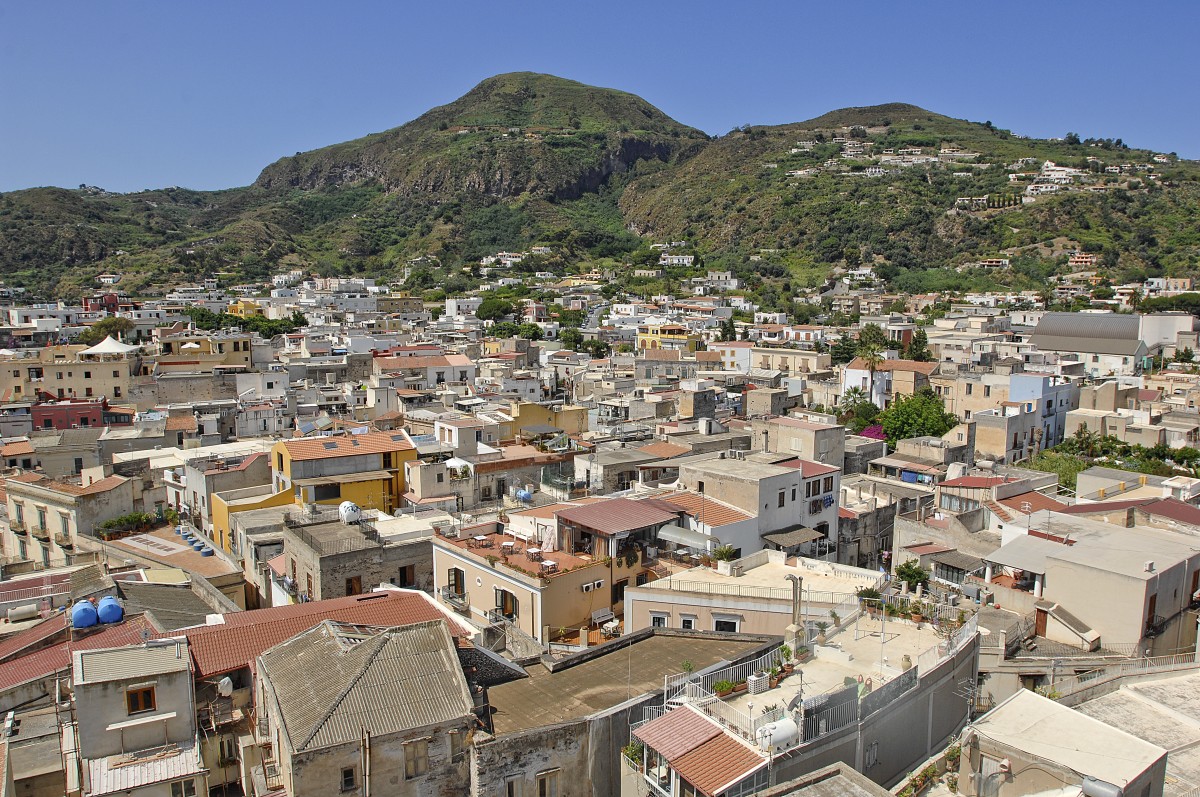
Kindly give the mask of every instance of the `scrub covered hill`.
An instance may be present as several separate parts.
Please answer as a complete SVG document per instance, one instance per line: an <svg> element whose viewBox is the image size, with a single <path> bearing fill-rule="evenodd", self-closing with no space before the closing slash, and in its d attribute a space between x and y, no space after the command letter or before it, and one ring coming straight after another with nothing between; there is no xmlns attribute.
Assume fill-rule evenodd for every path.
<svg viewBox="0 0 1200 797"><path fill-rule="evenodd" d="M119 195L81 186L79 190L44 188L0 194L0 278L47 298L71 298L95 288L95 274L116 270L126 291L146 295L213 273L232 283L264 279L279 269L397 278L411 259L425 257L409 278L411 289L457 292L480 282L473 262L492 252L546 243L556 254L524 265L557 273L654 258L647 245L654 240L687 240L705 267L726 267L753 278L770 306L788 307L793 288L818 284L832 268L870 262L903 291L992 285L1039 286L1062 265L1068 245L1096 252L1117 278L1190 273L1200 258L1200 169L1174 159L1154 165L1155 182L1146 173L1106 175L1103 167L1151 161L1152 153L1129 149L1121 142L1040 141L902 104L843 109L803 123L743 127L715 139L676 121L635 95L544 75L516 72L489 78L462 97L390 131L284 158L266 167L252 186L208 193L176 188ZM1065 193L1022 204L1009 172L1036 170L1045 159L1098 172L1107 191ZM935 153L949 146L978 153L974 161L871 172L883 150ZM984 275L954 270L967 262L1003 254L1014 261L1010 273ZM998 206L964 212L955 200L986 195ZM847 156L834 138L865 146L864 155Z"/></svg>

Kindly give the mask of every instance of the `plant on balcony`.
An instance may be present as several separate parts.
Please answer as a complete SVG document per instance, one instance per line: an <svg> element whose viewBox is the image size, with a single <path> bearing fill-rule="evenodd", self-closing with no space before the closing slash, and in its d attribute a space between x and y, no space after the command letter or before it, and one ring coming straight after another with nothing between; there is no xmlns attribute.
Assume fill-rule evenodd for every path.
<svg viewBox="0 0 1200 797"><path fill-rule="evenodd" d="M811 656L811 650L806 646L799 646L795 653L797 662L802 663L808 660Z"/></svg>
<svg viewBox="0 0 1200 797"><path fill-rule="evenodd" d="M733 686L733 692L738 693L745 692L749 686L744 678L735 682Z"/></svg>
<svg viewBox="0 0 1200 797"><path fill-rule="evenodd" d="M725 544L715 547L711 554L712 558L717 561L734 561L736 550L733 545Z"/></svg>
<svg viewBox="0 0 1200 797"><path fill-rule="evenodd" d="M634 765L636 769L640 769L644 756L644 745L640 742L633 741L622 748L622 754L628 761Z"/></svg>
<svg viewBox="0 0 1200 797"><path fill-rule="evenodd" d="M918 623L922 622L924 618L924 613L926 610L923 604L918 601L914 601L909 604L908 609L911 620Z"/></svg>
<svg viewBox="0 0 1200 797"><path fill-rule="evenodd" d="M818 632L816 639L817 644L824 644L826 641L826 632L830 624L822 621L816 623L816 627Z"/></svg>
<svg viewBox="0 0 1200 797"><path fill-rule="evenodd" d="M718 697L723 697L733 692L735 684L727 679L725 679L714 682L713 688Z"/></svg>
<svg viewBox="0 0 1200 797"><path fill-rule="evenodd" d="M957 743L952 743L946 748L945 755L948 770L957 770L959 761L961 757L961 746Z"/></svg>
<svg viewBox="0 0 1200 797"><path fill-rule="evenodd" d="M840 626L840 617L836 611L830 611L831 625L836 628L836 627Z"/></svg>

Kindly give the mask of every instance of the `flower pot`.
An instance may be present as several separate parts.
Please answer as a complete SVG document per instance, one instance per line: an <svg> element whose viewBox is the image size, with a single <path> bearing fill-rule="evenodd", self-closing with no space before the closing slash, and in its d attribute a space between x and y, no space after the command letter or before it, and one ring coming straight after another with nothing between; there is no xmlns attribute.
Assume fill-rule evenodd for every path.
<svg viewBox="0 0 1200 797"><path fill-rule="evenodd" d="M794 663L788 663L783 665L782 669L784 673L791 673L794 669Z"/></svg>
<svg viewBox="0 0 1200 797"><path fill-rule="evenodd" d="M732 693L735 690L732 688L730 689L726 689L716 690L716 695L719 697L724 697Z"/></svg>
<svg viewBox="0 0 1200 797"><path fill-rule="evenodd" d="M913 622L922 622L924 618L920 613L913 613L909 616Z"/></svg>
<svg viewBox="0 0 1200 797"><path fill-rule="evenodd" d="M734 685L733 689L733 693L741 693L747 691L748 685L744 682Z"/></svg>

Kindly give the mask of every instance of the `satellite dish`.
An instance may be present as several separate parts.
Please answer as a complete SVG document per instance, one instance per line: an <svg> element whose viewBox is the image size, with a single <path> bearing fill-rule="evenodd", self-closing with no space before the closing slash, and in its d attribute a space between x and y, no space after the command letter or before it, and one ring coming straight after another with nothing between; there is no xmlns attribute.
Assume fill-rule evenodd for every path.
<svg viewBox="0 0 1200 797"><path fill-rule="evenodd" d="M144 642L149 640L151 636L149 629L143 628L140 632L140 637L142 640Z"/></svg>
<svg viewBox="0 0 1200 797"><path fill-rule="evenodd" d="M221 678L217 685L217 691L220 696L227 697L231 696L233 691L233 681L228 676Z"/></svg>

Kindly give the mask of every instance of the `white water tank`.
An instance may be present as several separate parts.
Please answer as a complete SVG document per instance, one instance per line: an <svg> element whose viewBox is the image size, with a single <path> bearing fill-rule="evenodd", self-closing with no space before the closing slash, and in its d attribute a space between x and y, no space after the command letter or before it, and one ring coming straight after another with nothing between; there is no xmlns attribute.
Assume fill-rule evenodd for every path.
<svg viewBox="0 0 1200 797"><path fill-rule="evenodd" d="M349 501L344 501L339 506L339 516L341 521L346 524L351 524L356 523L362 518L362 512L359 506L353 502Z"/></svg>
<svg viewBox="0 0 1200 797"><path fill-rule="evenodd" d="M756 731L757 743L762 751L777 754L791 749L799 743L799 729L796 723L790 718L785 718L761 727Z"/></svg>

